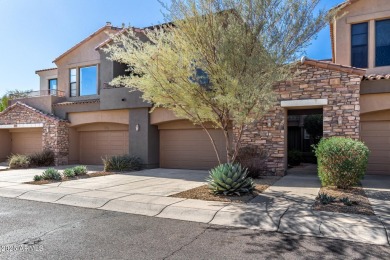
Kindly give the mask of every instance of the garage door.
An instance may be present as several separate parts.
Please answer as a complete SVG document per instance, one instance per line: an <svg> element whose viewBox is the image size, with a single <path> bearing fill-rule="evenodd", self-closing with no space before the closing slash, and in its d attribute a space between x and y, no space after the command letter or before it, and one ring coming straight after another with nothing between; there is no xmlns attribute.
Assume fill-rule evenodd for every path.
<svg viewBox="0 0 390 260"><path fill-rule="evenodd" d="M373 121L371 122L362 122L361 135L363 140L366 144L370 150L370 154L368 167L367 174L385 174L390 175L390 121Z"/></svg>
<svg viewBox="0 0 390 260"><path fill-rule="evenodd" d="M13 132L12 135L12 148L11 153L16 154L22 154L29 155L37 152L41 152L42 150L42 130L37 130L39 131L34 130L36 131L17 132Z"/></svg>
<svg viewBox="0 0 390 260"><path fill-rule="evenodd" d="M80 132L80 163L85 164L99 165L102 164L102 157L116 155L129 154L129 135L128 131L89 131L87 132Z"/></svg>
<svg viewBox="0 0 390 260"><path fill-rule="evenodd" d="M172 168L195 169L207 170L219 164L210 140L204 130L198 129L185 129L181 130L173 129L171 130L160 130L160 167L165 168ZM225 140L222 131L214 129L210 131L215 140L217 146L220 152L221 159L226 159L224 155L225 147Z"/></svg>

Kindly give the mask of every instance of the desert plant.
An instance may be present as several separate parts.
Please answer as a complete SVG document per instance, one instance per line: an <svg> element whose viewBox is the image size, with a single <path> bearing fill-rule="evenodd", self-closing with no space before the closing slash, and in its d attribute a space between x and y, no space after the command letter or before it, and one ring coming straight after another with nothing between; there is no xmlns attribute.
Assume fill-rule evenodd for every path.
<svg viewBox="0 0 390 260"><path fill-rule="evenodd" d="M357 205L358 203L355 201L350 200L348 197L342 197L344 198L340 198L339 201L343 203L344 205L349 206Z"/></svg>
<svg viewBox="0 0 390 260"><path fill-rule="evenodd" d="M63 171L63 175L68 178L76 177L74 176L76 175L75 172L73 168L68 168Z"/></svg>
<svg viewBox="0 0 390 260"><path fill-rule="evenodd" d="M336 200L336 198L325 193L320 193L317 197L321 203L321 204L326 205L332 203Z"/></svg>
<svg viewBox="0 0 390 260"><path fill-rule="evenodd" d="M44 150L44 151L36 153L33 154L29 156L31 165L39 167L51 166L54 165L54 158L55 156L53 151L49 150Z"/></svg>
<svg viewBox="0 0 390 260"><path fill-rule="evenodd" d="M210 190L215 194L232 195L240 195L252 192L254 188L254 183L252 178L248 177L248 173L247 169L243 169L239 163L234 164L228 163L226 164L222 164L211 170L209 176L207 180L209 185Z"/></svg>
<svg viewBox="0 0 390 260"><path fill-rule="evenodd" d="M332 138L322 139L317 146L314 146L315 153L318 163L318 174L323 186L335 186L344 189L357 185L364 176L366 171L368 160L369 150L364 143L349 138L337 137L330 137Z"/></svg>
<svg viewBox="0 0 390 260"><path fill-rule="evenodd" d="M302 152L298 150L292 150L288 151L288 164L292 166L296 166L300 165L300 164L302 160Z"/></svg>
<svg viewBox="0 0 390 260"><path fill-rule="evenodd" d="M142 164L140 158L128 155L120 155L118 156L113 156L102 158L104 165L104 171L108 172L113 171L137 171L141 169L142 168Z"/></svg>
<svg viewBox="0 0 390 260"><path fill-rule="evenodd" d="M72 168L73 172L74 172L75 176L84 175L88 173L88 170L86 166L74 166L76 167Z"/></svg>
<svg viewBox="0 0 390 260"><path fill-rule="evenodd" d="M30 159L28 156L24 155L14 154L15 155L11 155L9 159L9 168L12 169L25 169L30 167Z"/></svg>
<svg viewBox="0 0 390 260"><path fill-rule="evenodd" d="M61 175L59 171L53 168L48 168L50 169L46 169L42 174L42 178L45 180L61 180Z"/></svg>
<svg viewBox="0 0 390 260"><path fill-rule="evenodd" d="M43 179L41 175L35 175L33 179L35 181L41 181Z"/></svg>
<svg viewBox="0 0 390 260"><path fill-rule="evenodd" d="M236 159L236 162L240 163L243 167L248 169L248 177L254 178L258 178L261 174L264 174L265 170L265 162L267 158L267 153L263 150L256 146L247 146L240 148Z"/></svg>

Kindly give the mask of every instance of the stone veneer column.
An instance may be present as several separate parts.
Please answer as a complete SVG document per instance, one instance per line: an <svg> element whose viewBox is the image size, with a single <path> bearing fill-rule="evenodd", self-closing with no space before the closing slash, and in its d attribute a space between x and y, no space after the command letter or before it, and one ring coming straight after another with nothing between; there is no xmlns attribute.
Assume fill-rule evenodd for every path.
<svg viewBox="0 0 390 260"><path fill-rule="evenodd" d="M43 145L43 149L48 149L53 151L55 155L55 166L62 165L68 165L69 149L69 131L68 127L67 122L62 122L48 121L44 124L43 131L43 139L42 137Z"/></svg>

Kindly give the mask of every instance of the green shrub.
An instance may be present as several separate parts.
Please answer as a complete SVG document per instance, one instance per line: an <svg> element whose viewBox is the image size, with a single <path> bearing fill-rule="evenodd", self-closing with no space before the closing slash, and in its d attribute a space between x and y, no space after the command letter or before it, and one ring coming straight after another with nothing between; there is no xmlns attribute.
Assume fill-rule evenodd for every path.
<svg viewBox="0 0 390 260"><path fill-rule="evenodd" d="M12 169L25 169L30 167L30 159L28 156L24 155L14 154L16 155L11 155L11 157L9 159L9 168Z"/></svg>
<svg viewBox="0 0 390 260"><path fill-rule="evenodd" d="M357 185L364 176L366 171L368 160L369 150L364 143L347 138L339 137L332 137L327 139L322 139L318 145L314 147L318 163L318 174L323 186L335 186L344 189Z"/></svg>
<svg viewBox="0 0 390 260"><path fill-rule="evenodd" d="M240 196L242 194L249 193L253 191L254 187L254 183L251 177L247 177L248 173L247 169L243 169L239 163L235 164L231 164L222 164L211 170L208 179L209 187L214 194L232 195L236 195Z"/></svg>
<svg viewBox="0 0 390 260"><path fill-rule="evenodd" d="M73 168L72 167L73 173L74 171L75 176L84 175L88 173L88 170L86 166L77 166Z"/></svg>
<svg viewBox="0 0 390 260"><path fill-rule="evenodd" d="M54 164L54 158L55 156L53 151L49 150L44 150L44 151L33 154L29 156L30 158L30 162L32 166L43 167L49 166L53 166Z"/></svg>
<svg viewBox="0 0 390 260"><path fill-rule="evenodd" d="M113 171L137 171L142 169L142 163L140 159L140 158L128 155L120 155L118 156L114 156L102 158L104 165L104 171L108 172Z"/></svg>
<svg viewBox="0 0 390 260"><path fill-rule="evenodd" d="M42 176L38 175L35 175L33 179L35 181L41 181L43 179Z"/></svg>
<svg viewBox="0 0 390 260"><path fill-rule="evenodd" d="M288 164L292 166L296 166L300 165L300 164L302 160L302 152L298 150L292 150L288 151Z"/></svg>
<svg viewBox="0 0 390 260"><path fill-rule="evenodd" d="M355 201L350 200L348 197L344 197L338 200L344 204L344 205L349 206L357 205L358 203Z"/></svg>
<svg viewBox="0 0 390 260"><path fill-rule="evenodd" d="M73 168L68 168L63 171L63 175L68 178L76 177L74 176L76 175L75 172Z"/></svg>
<svg viewBox="0 0 390 260"><path fill-rule="evenodd" d="M42 178L45 180L61 180L61 175L59 171L53 168L50 168L46 170L42 173Z"/></svg>
<svg viewBox="0 0 390 260"><path fill-rule="evenodd" d="M320 193L317 197L321 203L321 204L326 205L334 202L336 199L335 197L328 195L325 193Z"/></svg>

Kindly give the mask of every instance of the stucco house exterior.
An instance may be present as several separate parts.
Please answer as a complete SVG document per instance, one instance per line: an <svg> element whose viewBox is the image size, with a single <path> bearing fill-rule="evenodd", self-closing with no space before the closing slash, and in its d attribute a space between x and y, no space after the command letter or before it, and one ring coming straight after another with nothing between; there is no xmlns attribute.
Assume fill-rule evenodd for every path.
<svg viewBox="0 0 390 260"><path fill-rule="evenodd" d="M110 86L109 82L114 78L126 73L125 66L109 60L102 49L110 40L109 34L119 33L122 29L107 24L55 59L55 68L36 71L40 78L40 90L25 98L13 100L7 110L0 114L0 162L13 153L27 154L51 148L56 154L56 164L101 164L101 158L107 155L128 154L139 156L147 167L209 169L218 163L210 142L203 130L190 122L176 117L169 110L158 108L150 114L151 104L144 102L139 92L131 92L126 88ZM375 35L375 29L380 30L390 39L390 9L386 0L352 0L344 3L340 12L345 14L331 22L332 61L320 61L304 58L296 64L298 72L291 80L277 84L274 88L277 98L274 108L265 116L252 125L248 125L243 136L243 144L258 147L267 153L265 167L267 174L284 175L287 168L287 159L290 119L298 115L323 114L323 136L343 136L365 141L372 152L369 164L368 174L390 174L390 55L387 56L387 41ZM224 139L221 131L209 129L220 151L224 149ZM376 58L379 49L384 57ZM136 29L141 36L143 29ZM378 48L377 40L382 42Z"/></svg>

